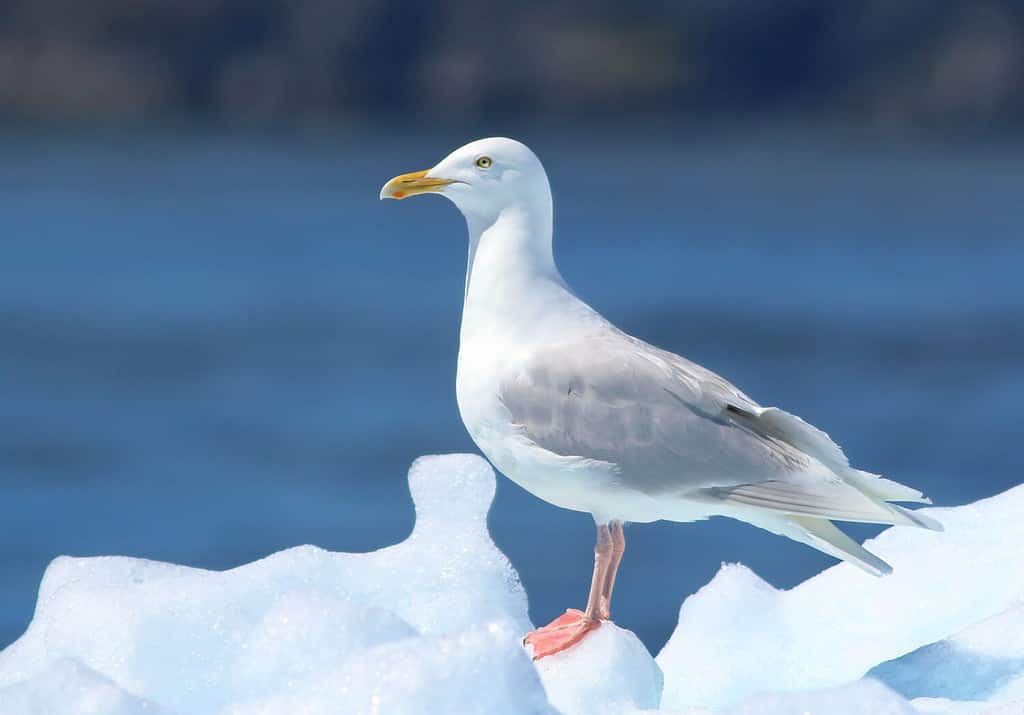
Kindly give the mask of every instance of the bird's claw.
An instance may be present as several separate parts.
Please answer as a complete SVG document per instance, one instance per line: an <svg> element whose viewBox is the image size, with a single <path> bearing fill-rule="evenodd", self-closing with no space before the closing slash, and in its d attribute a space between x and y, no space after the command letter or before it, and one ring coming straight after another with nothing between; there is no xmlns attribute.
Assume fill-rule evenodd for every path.
<svg viewBox="0 0 1024 715"><path fill-rule="evenodd" d="M587 615L583 612L576 609L569 609L549 624L526 635L523 639L524 646L532 646L533 650L532 656L534 661L548 656L566 650L579 642L591 631L599 627L601 620Z"/></svg>

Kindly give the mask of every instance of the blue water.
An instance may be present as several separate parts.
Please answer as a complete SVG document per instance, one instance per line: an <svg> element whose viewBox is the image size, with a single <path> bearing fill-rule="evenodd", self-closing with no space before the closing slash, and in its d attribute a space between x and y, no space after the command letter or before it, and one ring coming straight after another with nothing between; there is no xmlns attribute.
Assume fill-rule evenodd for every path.
<svg viewBox="0 0 1024 715"><path fill-rule="evenodd" d="M48 561L58 555L122 554L225 569L300 543L351 552L401 541L413 524L404 471L419 454L474 450L456 413L454 379L465 254L464 226L455 209L439 198L379 203L378 186L395 173L426 167L479 130L387 130L4 130L0 147L0 645L16 638L31 618L36 587ZM1024 213L1021 209L1024 150L1016 143L954 139L917 142L819 131L730 129L573 132L533 128L521 133L545 159L556 193L556 255L575 289L626 330L719 370L763 403L781 405L830 431L859 465L925 489L939 504L957 504L1001 491L1023 479L1020 408L1024 397ZM778 586L790 586L832 563L823 555L740 523L713 522L632 526L616 596L615 617L656 649L671 632L681 600L710 579L722 561L743 561ZM589 583L593 532L588 516L551 508L502 478L491 516L493 536L521 573L538 623L584 601Z"/></svg>

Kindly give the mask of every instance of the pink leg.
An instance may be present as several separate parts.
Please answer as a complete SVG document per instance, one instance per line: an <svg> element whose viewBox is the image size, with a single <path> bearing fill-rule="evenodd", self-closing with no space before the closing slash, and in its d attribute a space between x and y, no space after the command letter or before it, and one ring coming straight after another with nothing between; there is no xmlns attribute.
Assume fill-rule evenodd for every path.
<svg viewBox="0 0 1024 715"><path fill-rule="evenodd" d="M613 541L609 524L599 524L597 528L597 540L595 546L595 564L589 596L585 613L587 617L599 621L602 617L604 592L613 558Z"/></svg>
<svg viewBox="0 0 1024 715"><path fill-rule="evenodd" d="M526 635L524 639L524 644L533 646L533 659L536 660L563 651L582 640L590 631L596 629L604 616L600 614L608 609L603 605L605 598L605 590L608 583L609 569L614 558L614 543L611 529L608 524L598 524L597 529L597 541L595 545L595 563L590 592L585 613L575 609L569 609L561 616L549 624Z"/></svg>
<svg viewBox="0 0 1024 715"><path fill-rule="evenodd" d="M625 536L622 522L617 520L610 523L610 534L612 542L612 554L602 589L601 606L599 616L600 620L609 620L611 600L618 568L621 562L625 549Z"/></svg>

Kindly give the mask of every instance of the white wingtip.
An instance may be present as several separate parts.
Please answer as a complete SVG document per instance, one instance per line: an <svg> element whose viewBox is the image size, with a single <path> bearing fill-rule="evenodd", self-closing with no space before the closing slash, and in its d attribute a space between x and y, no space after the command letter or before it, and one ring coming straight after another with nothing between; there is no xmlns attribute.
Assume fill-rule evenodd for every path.
<svg viewBox="0 0 1024 715"><path fill-rule="evenodd" d="M889 509L905 517L906 521L902 521L899 523L905 523L934 531L940 532L944 531L944 526L937 520L918 511L912 510L896 505L888 504Z"/></svg>

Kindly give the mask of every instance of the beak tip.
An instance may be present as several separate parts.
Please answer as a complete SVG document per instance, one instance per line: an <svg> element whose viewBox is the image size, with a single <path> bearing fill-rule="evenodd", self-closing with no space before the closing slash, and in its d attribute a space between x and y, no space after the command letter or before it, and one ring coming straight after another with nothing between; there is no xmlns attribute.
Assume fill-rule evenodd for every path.
<svg viewBox="0 0 1024 715"><path fill-rule="evenodd" d="M379 194L379 199L383 201L389 199L400 200L406 197L406 192L394 189L390 187L384 187Z"/></svg>
<svg viewBox="0 0 1024 715"><path fill-rule="evenodd" d="M379 195L380 200L393 199L399 200L422 193L437 193L445 186L453 182L452 180L429 177L426 176L430 170L426 170L397 176L386 183L382 188Z"/></svg>

